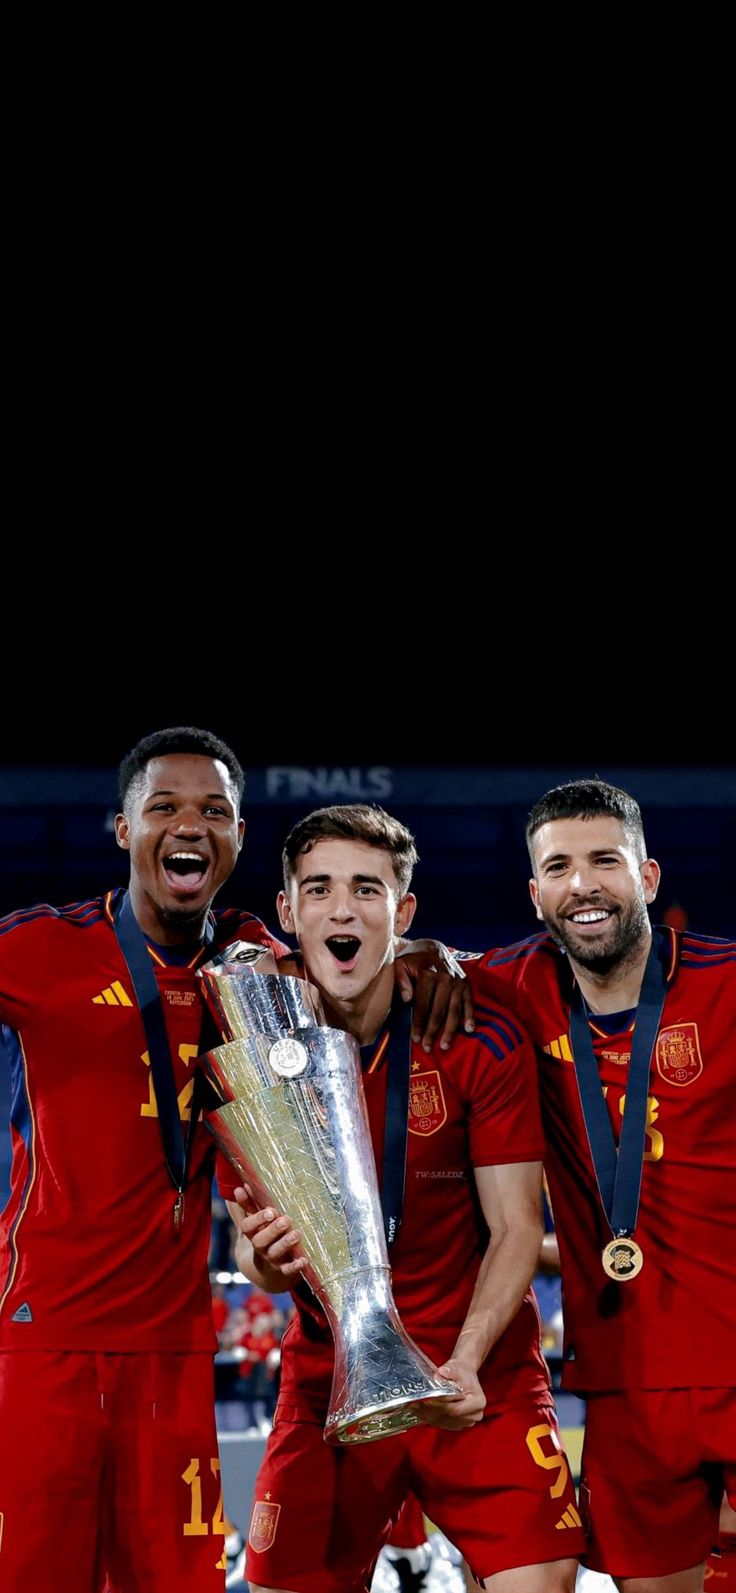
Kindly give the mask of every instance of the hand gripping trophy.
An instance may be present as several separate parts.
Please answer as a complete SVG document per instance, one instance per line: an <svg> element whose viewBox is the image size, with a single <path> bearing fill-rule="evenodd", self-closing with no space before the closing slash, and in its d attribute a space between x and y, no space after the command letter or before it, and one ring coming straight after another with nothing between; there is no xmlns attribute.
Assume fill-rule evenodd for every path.
<svg viewBox="0 0 736 1593"><path fill-rule="evenodd" d="M442 1376L403 1329L393 1300L378 1184L363 1089L358 1045L350 1034L325 1026L319 993L304 980L279 975L272 952L246 942L238 942L200 970L206 1001L226 1042L198 1059L222 1104L204 1115L208 1127L259 1205L292 1215L302 1234L297 1252L308 1261L303 1275L323 1305L335 1341L335 1370L325 1432L327 1442L361 1443L399 1432L418 1423L417 1406L424 1400L451 1397L461 1390Z"/></svg>

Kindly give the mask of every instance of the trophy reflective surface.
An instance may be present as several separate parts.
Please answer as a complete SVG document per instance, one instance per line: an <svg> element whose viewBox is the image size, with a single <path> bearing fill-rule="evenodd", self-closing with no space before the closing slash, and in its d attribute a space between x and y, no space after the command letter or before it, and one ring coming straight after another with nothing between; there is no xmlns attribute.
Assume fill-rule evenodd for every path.
<svg viewBox="0 0 736 1593"><path fill-rule="evenodd" d="M253 1195L257 1209L267 1206L289 1216L302 1233L294 1253L306 1258L304 1276L323 1305L335 1342L335 1370L325 1432L328 1442L364 1443L416 1425L422 1400L452 1397L460 1389L443 1377L403 1329L392 1297L389 1264L357 1042L348 1033L325 1026L318 992L304 980L278 975L272 952L239 941L200 970L207 1001L226 1042L198 1059L222 1104L204 1115L210 1131Z"/></svg>

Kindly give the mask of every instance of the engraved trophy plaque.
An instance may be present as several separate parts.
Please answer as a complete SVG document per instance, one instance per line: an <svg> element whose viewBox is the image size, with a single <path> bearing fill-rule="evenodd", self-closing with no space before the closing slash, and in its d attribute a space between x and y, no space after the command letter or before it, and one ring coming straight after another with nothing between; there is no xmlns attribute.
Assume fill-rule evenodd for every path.
<svg viewBox="0 0 736 1593"><path fill-rule="evenodd" d="M321 1303L331 1327L335 1346L335 1370L324 1436L328 1442L360 1443L398 1432L418 1423L417 1406L424 1400L450 1397L461 1391L439 1372L403 1329L392 1297L387 1249L357 1043L348 1033L325 1026L318 992L304 980L278 975L271 951L239 941L200 970L206 999L226 1042L198 1059L222 1104L204 1115L209 1129L261 1208L267 1205L290 1216L302 1235L295 1253L306 1257L304 1276Z"/></svg>

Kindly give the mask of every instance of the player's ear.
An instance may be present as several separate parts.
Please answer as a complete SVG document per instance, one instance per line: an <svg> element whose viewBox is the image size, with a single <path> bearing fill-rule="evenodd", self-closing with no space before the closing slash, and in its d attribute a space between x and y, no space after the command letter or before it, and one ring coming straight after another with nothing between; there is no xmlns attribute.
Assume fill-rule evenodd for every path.
<svg viewBox="0 0 736 1593"><path fill-rule="evenodd" d="M281 928L287 933L295 935L296 931L293 915L289 898L286 893L282 890L278 895L276 904Z"/></svg>
<svg viewBox="0 0 736 1593"><path fill-rule="evenodd" d="M661 876L661 870L659 864L653 859L646 859L640 866L640 870L645 900L649 905L655 900Z"/></svg>
<svg viewBox="0 0 736 1593"><path fill-rule="evenodd" d="M529 881L529 889L531 897L535 910L537 918L543 921L543 913L541 909L539 894L536 880L533 876Z"/></svg>
<svg viewBox="0 0 736 1593"><path fill-rule="evenodd" d="M115 818L115 828L116 840L119 847L126 850L130 850L130 829L128 821L123 813L118 813Z"/></svg>
<svg viewBox="0 0 736 1593"><path fill-rule="evenodd" d="M411 893L407 893L399 903L396 912L394 932L398 936L403 936L411 924L416 910L417 902L416 897Z"/></svg>

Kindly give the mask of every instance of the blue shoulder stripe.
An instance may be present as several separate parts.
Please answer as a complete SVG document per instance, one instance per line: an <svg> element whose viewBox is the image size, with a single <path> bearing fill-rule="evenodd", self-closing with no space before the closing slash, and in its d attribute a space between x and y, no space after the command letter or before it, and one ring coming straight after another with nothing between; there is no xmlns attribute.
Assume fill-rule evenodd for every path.
<svg viewBox="0 0 736 1593"><path fill-rule="evenodd" d="M709 936L685 932L682 937L683 949L690 949L694 950L701 947L719 949L729 949L736 950L736 940L721 937Z"/></svg>
<svg viewBox="0 0 736 1593"><path fill-rule="evenodd" d="M518 1028L510 1014L505 1011L476 1004L474 1009L476 1017L483 1027L487 1025L507 1039L510 1048L523 1042L523 1032Z"/></svg>
<svg viewBox="0 0 736 1593"><path fill-rule="evenodd" d="M105 916L102 898L94 898L66 905L59 910L59 915L66 921L85 926Z"/></svg>
<svg viewBox="0 0 736 1593"><path fill-rule="evenodd" d="M498 1061L503 1061L508 1054L508 1046L503 1049L493 1041L489 1035L480 1030L476 1030L471 1038L475 1039L489 1050Z"/></svg>
<svg viewBox="0 0 736 1593"><path fill-rule="evenodd" d="M489 952L483 959L482 966L487 967L502 966L527 957L539 951L557 953L557 948L547 933L543 932L518 943Z"/></svg>
<svg viewBox="0 0 736 1593"><path fill-rule="evenodd" d="M33 907L13 913L0 920L0 936L18 927L42 917L51 917L55 918L59 916L59 910L47 904L38 904Z"/></svg>
<svg viewBox="0 0 736 1593"><path fill-rule="evenodd" d="M692 970L699 969L704 971L717 966L736 963L736 950L725 950L721 955L713 954L706 956L696 955L683 949L680 958L681 965L686 966Z"/></svg>
<svg viewBox="0 0 736 1593"><path fill-rule="evenodd" d="M96 898L58 908L45 904L39 904L8 916L0 921L0 935L33 922L40 918L47 917L63 920L79 927L85 927L100 920L104 916L102 899Z"/></svg>

